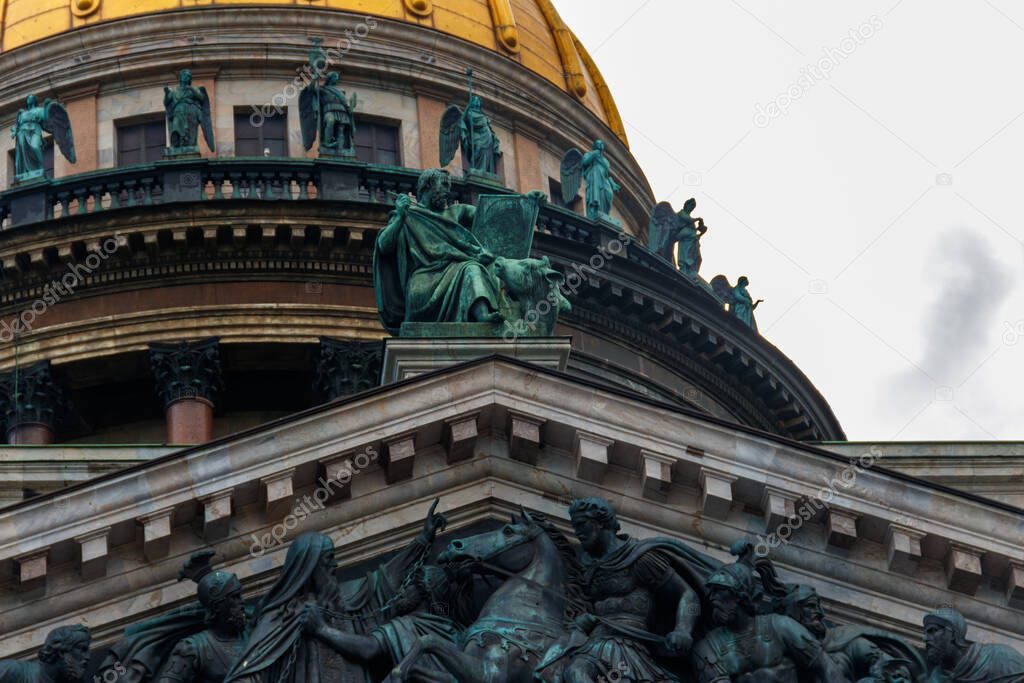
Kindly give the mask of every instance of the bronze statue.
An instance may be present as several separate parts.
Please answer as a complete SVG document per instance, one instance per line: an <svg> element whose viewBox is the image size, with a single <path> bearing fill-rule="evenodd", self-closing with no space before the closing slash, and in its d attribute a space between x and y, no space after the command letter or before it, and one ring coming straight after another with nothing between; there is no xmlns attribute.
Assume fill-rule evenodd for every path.
<svg viewBox="0 0 1024 683"><path fill-rule="evenodd" d="M615 192L621 188L611 177L610 164L604 153L605 146L602 140L595 140L592 150L583 155L576 147L571 149L564 154L561 164L561 185L563 202L567 205L576 197L583 179L586 183L586 216L593 220L603 220L615 224L619 222L610 216Z"/></svg>
<svg viewBox="0 0 1024 683"><path fill-rule="evenodd" d="M700 249L700 238L706 233L707 229L702 218L691 216L696 206L696 199L690 198L686 202L682 211L676 213L669 202L661 202L655 206L650 219L648 233L649 250L671 263L676 264L680 272L692 278L698 274L702 260Z"/></svg>
<svg viewBox="0 0 1024 683"><path fill-rule="evenodd" d="M932 667L927 683L1024 683L1024 655L1004 645L978 643L970 644L966 641L967 623L963 616L953 608L940 608L925 616L923 621L926 658Z"/></svg>
<svg viewBox="0 0 1024 683"><path fill-rule="evenodd" d="M466 71L469 79L469 96L467 109L464 113L457 105L449 106L442 117L441 121L439 147L441 166L447 166L453 159L457 148L461 147L463 163L467 171L496 176L498 159L501 157L500 142L494 131L490 120L483 112L481 98L472 93L472 68Z"/></svg>
<svg viewBox="0 0 1024 683"><path fill-rule="evenodd" d="M711 281L711 287L716 294L728 307L729 313L756 332L757 326L754 316L754 312L764 299L753 300L747 289L750 280L745 276L741 276L738 280L736 286L732 287L725 275L717 275Z"/></svg>
<svg viewBox="0 0 1024 683"><path fill-rule="evenodd" d="M310 54L310 66L313 74L310 82L300 93L299 101L301 129L304 147L307 151L311 149L318 135L320 139L319 152L321 156L355 157L355 118L354 113L357 103L357 96L354 92L350 98L338 85L341 75L337 72L328 73L321 86L322 75L319 64L324 58L319 41L315 41L315 48Z"/></svg>
<svg viewBox="0 0 1024 683"><path fill-rule="evenodd" d="M68 113L64 106L58 102L46 98L40 106L35 95L29 95L26 100L26 107L18 112L15 124L12 129L12 137L15 141L15 182L23 182L43 177L45 173L44 162L44 145L43 132L50 133L62 154L73 164L77 161L72 129Z"/></svg>
<svg viewBox="0 0 1024 683"><path fill-rule="evenodd" d="M507 321L517 335L521 321L531 321L535 329L522 329L522 333L550 336L557 313L570 307L557 288L564 278L546 260L528 259L539 205L546 199L543 193L533 192L526 195L481 195L479 207L465 204L449 205L450 177L443 169L424 170L418 181L415 201L407 195L398 195L390 222L378 233L373 254L373 274L378 307L385 330L398 337L406 323L482 323L491 325L494 337L501 333L500 323Z"/></svg>
<svg viewBox="0 0 1024 683"><path fill-rule="evenodd" d="M433 502L419 537L394 557L364 577L342 582L337 579L333 541L322 533L306 533L295 539L289 547L281 574L257 607L252 633L237 662L224 679L224 683L242 680L264 683L302 683L309 680L364 681L365 667L308 634L309 613L306 605L315 605L329 627L344 634L366 635L392 618L392 606L401 598L423 564L437 532L445 527L446 519L436 512L437 501Z"/></svg>
<svg viewBox="0 0 1024 683"><path fill-rule="evenodd" d="M755 597L758 593L754 571L740 561L720 568L707 582L714 627L695 648L693 657L699 683L730 683L734 681L757 681L761 683L797 683L801 676L812 674L829 683L853 683L825 651L818 639L799 623L787 616L776 614L758 614Z"/></svg>
<svg viewBox="0 0 1024 683"><path fill-rule="evenodd" d="M13 660L0 660L0 683L78 683L84 679L88 667L91 638L90 631L82 624L55 628L47 634L44 644L38 653L38 661L24 662Z"/></svg>
<svg viewBox="0 0 1024 683"><path fill-rule="evenodd" d="M456 681L463 683L533 683L535 670L550 646L565 635L567 614L574 614L583 608L579 585L580 569L575 552L565 536L542 515L521 510L520 515L513 515L510 523L499 529L452 541L438 559L454 573L494 577L504 581L488 598L457 644L435 635L424 635L387 679L387 683L402 681ZM545 676L544 681L558 680Z"/></svg>
<svg viewBox="0 0 1024 683"><path fill-rule="evenodd" d="M247 619L250 608L242 599L242 585L234 573L213 570L209 563L215 551L205 550L194 553L179 572L178 580L190 579L197 584L198 605L194 603L129 628L121 639L113 645L100 669L104 680L120 683L141 683L158 680L162 683L220 683L236 661L248 637Z"/></svg>
<svg viewBox="0 0 1024 683"><path fill-rule="evenodd" d="M908 681L915 681L925 673L926 665L919 652L900 637L881 629L856 625L833 626L826 620L819 596L815 590L801 585L792 585L779 606L780 612L796 620L821 642L824 649L848 678L857 681L886 681L885 676L898 679L901 667L908 669Z"/></svg>
<svg viewBox="0 0 1024 683"><path fill-rule="evenodd" d="M185 69L178 74L178 85L173 89L169 86L165 86L164 104L170 140L168 154L198 154L198 132L201 127L207 144L211 150L215 149L210 97L204 86L196 87L192 85L192 71Z"/></svg>
<svg viewBox="0 0 1024 683"><path fill-rule="evenodd" d="M559 662L565 667L562 679L565 683L594 683L607 680L619 680L629 683L678 681L665 659L687 657L693 644L693 634L702 613L701 597L706 579L719 564L680 542L665 538L634 539L622 534L614 511L607 501L596 497L573 500L569 510L574 531L582 547L582 583L585 596L592 605L592 611L578 616L570 636L550 650L541 667L542 671Z"/></svg>

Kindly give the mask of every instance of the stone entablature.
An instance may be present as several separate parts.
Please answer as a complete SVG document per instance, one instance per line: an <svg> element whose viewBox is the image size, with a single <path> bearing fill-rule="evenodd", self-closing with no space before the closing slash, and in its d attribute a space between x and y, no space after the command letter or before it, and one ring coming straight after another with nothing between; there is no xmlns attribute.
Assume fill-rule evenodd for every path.
<svg viewBox="0 0 1024 683"><path fill-rule="evenodd" d="M480 517L492 506L525 505L561 519L565 498L598 494L611 498L631 529L643 535L670 534L720 553L736 538L770 539L769 527L792 509L813 511L787 542L771 552L788 579L813 586L829 601L835 617L876 623L904 633L915 633L922 615L938 604L955 604L971 621L976 637L1021 646L1019 601L1024 562L1020 510L885 471L861 457L850 462L824 451L604 389L512 361L486 360L433 373L157 460L0 511L0 566L10 568L13 584L0 600L11 633L0 641L0 656L16 655L38 645L47 629L58 622L86 620L103 638L185 595L171 583L183 556L211 542L232 570L257 582L280 563L280 552L248 558L252 535L270 534L291 502L315 492L314 478L341 458L376 453L333 505L307 518L297 529L333 529L343 556L356 562L398 544L405 506L440 495L444 508ZM73 557L88 540L90 580L83 583ZM98 562L96 535L106 531L109 563ZM126 597L122 586L130 573L133 589ZM35 592L18 591L22 581ZM59 520L46 511L61 509Z"/></svg>

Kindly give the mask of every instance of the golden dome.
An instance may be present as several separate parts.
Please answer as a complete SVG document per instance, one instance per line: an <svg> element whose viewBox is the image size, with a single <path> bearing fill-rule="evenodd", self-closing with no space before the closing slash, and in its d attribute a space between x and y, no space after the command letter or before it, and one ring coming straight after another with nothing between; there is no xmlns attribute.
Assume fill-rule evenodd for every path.
<svg viewBox="0 0 1024 683"><path fill-rule="evenodd" d="M423 25L480 45L517 62L554 83L589 108L625 142L626 138L621 119L605 82L586 50L561 19L550 0L0 0L0 51L5 52L50 36L91 24L158 12L209 6L284 5L352 11Z"/></svg>

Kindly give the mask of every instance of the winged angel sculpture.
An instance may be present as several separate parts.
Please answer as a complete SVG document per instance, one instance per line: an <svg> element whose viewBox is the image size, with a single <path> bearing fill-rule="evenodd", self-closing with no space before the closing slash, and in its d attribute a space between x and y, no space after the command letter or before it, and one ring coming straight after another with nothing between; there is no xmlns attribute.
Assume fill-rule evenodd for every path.
<svg viewBox="0 0 1024 683"><path fill-rule="evenodd" d="M319 150L321 156L355 157L355 111L358 96L354 93L349 97L338 85L341 75L337 72L328 73L322 85L320 65L326 63L326 57L316 40L314 49L310 54L311 79L309 83L300 93L299 101L301 130L304 148L310 151L319 134L320 140Z"/></svg>
<svg viewBox="0 0 1024 683"><path fill-rule="evenodd" d="M206 88L202 86L196 87L192 86L192 71L185 69L178 74L178 85L174 88L165 85L164 103L170 139L170 154L194 154L198 152L198 132L201 127L209 149L214 149L214 136L210 98Z"/></svg>
<svg viewBox="0 0 1024 683"><path fill-rule="evenodd" d="M741 276L734 288L730 283L727 277L723 275L716 275L710 283L715 293L728 305L730 314L757 332L757 326L754 317L754 311L764 299L753 300L747 289L750 280L745 276Z"/></svg>
<svg viewBox="0 0 1024 683"><path fill-rule="evenodd" d="M21 182L45 176L43 132L52 134L55 142L63 155L73 164L77 161L71 124L67 109L58 102L47 99L40 106L35 95L28 95L26 102L26 107L19 111L12 132L12 137L15 141L15 182Z"/></svg>
<svg viewBox="0 0 1024 683"><path fill-rule="evenodd" d="M483 112L481 97L472 94L472 69L466 69L469 80L469 101L465 112L456 105L449 106L442 117L440 131L439 147L441 165L446 166L451 163L457 149L461 148L464 165L467 171L492 175L496 175L498 159L501 157L500 142L493 129L490 120Z"/></svg>
<svg viewBox="0 0 1024 683"><path fill-rule="evenodd" d="M611 177L610 164L604 153L605 146L602 140L596 140L591 151L584 154L576 148L569 149L563 157L561 164L561 185L563 202L568 205L578 194L582 180L586 181L586 216L593 220L603 220L615 224L619 223L610 216L615 192L621 188Z"/></svg>
<svg viewBox="0 0 1024 683"><path fill-rule="evenodd" d="M697 276L702 260L700 249L700 239L707 230L702 218L691 216L696 207L696 200L692 197L684 203L683 211L675 212L670 203L664 202L657 204L651 215L648 232L650 250L671 263L675 263L676 247L678 243L678 269L691 278Z"/></svg>

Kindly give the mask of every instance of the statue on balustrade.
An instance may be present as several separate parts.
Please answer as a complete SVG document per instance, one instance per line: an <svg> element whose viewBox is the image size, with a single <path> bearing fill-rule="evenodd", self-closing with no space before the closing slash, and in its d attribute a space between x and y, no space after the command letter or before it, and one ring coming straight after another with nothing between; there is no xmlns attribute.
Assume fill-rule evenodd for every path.
<svg viewBox="0 0 1024 683"><path fill-rule="evenodd" d="M62 154L73 164L77 161L71 122L66 108L58 102L47 99L40 105L35 95L28 95L25 107L18 112L15 124L12 129L12 137L15 141L15 182L19 183L44 177L45 173L45 144L43 133L50 133Z"/></svg>
<svg viewBox="0 0 1024 683"><path fill-rule="evenodd" d="M569 304L558 288L565 278L544 259L529 258L537 215L546 198L540 191L522 195L481 195L477 206L449 203L451 177L441 169L424 170L418 181L415 201L409 195L398 195L390 222L377 234L373 259L374 284L378 308L384 327L394 336L498 336L504 334L550 336L559 311L569 310Z"/></svg>
<svg viewBox="0 0 1024 683"><path fill-rule="evenodd" d="M165 156L186 155L195 155L199 154L198 141L198 134L201 127L207 145L211 150L215 149L210 97L205 86L192 86L192 72L186 68L178 74L178 85L173 88L165 86L164 103L170 144Z"/></svg>
<svg viewBox="0 0 1024 683"><path fill-rule="evenodd" d="M463 163L467 173L477 173L496 177L498 160L501 156L500 142L494 131L490 120L483 112L481 97L472 94L472 69L466 69L469 80L469 97L467 109L464 113L457 105L448 106L441 120L439 145L441 166L446 166L451 163L457 149L461 147Z"/></svg>
<svg viewBox="0 0 1024 683"><path fill-rule="evenodd" d="M754 312L764 299L753 300L747 289L750 280L745 276L741 276L738 280L736 286L732 287L725 275L718 275L713 278L710 283L714 292L728 307L729 313L756 332L757 326L754 316Z"/></svg>
<svg viewBox="0 0 1024 683"><path fill-rule="evenodd" d="M967 622L959 612L950 608L940 608L925 616L923 621L924 629L925 655L932 668L926 683L1024 683L1024 655L1004 645L976 643L967 644Z"/></svg>
<svg viewBox="0 0 1024 683"><path fill-rule="evenodd" d="M582 547L582 580L584 592L593 610L579 616L568 636L550 650L539 668L540 674L556 663L563 664L563 683L596 683L600 681L617 680L629 683L679 681L675 671L684 668L702 612L702 597L706 580L719 565L716 561L675 540L664 538L634 539L622 534L614 511L607 501L596 498L574 500L569 510L574 531Z"/></svg>
<svg viewBox="0 0 1024 683"><path fill-rule="evenodd" d="M433 501L422 531L412 543L393 558L365 576L347 581L338 581L333 541L322 533L306 533L296 538L289 547L280 575L256 609L255 624L247 644L234 666L224 679L224 683L239 681L266 683L305 683L310 681L369 682L369 674L362 663L348 658L309 633L309 605L315 605L328 627L341 634L367 635L393 618L393 607L403 598L425 560L437 532L445 527L446 519L436 512L437 501Z"/></svg>
<svg viewBox="0 0 1024 683"><path fill-rule="evenodd" d="M649 250L671 263L677 264L679 271L691 278L697 277L701 264L700 238L708 231L702 218L691 216L696 206L696 199L690 198L684 205L683 210L676 213L669 202L661 202L655 206L650 219L648 233Z"/></svg>
<svg viewBox="0 0 1024 683"><path fill-rule="evenodd" d="M84 680L88 665L91 639L90 631L82 625L56 627L47 634L43 647L39 650L37 661L24 662L13 660L0 660L0 683L78 683Z"/></svg>
<svg viewBox="0 0 1024 683"><path fill-rule="evenodd" d="M881 629L857 625L832 625L826 620L819 596L814 589L799 585L791 585L778 604L779 611L798 622L820 641L823 647L848 679L860 683L884 683L890 680L900 680L901 672L905 668L908 682L920 680L926 670L926 665L919 652L900 637Z"/></svg>
<svg viewBox="0 0 1024 683"><path fill-rule="evenodd" d="M856 683L844 673L815 636L797 621L785 615L763 612L764 590L756 584L761 580L756 571L742 560L720 568L706 583L714 628L696 646L693 657L699 683L731 683L735 681L746 681L764 683L797 683L813 675L829 683Z"/></svg>
<svg viewBox="0 0 1024 683"><path fill-rule="evenodd" d="M190 579L197 584L198 604L193 603L156 618L127 629L122 639L113 645L100 668L104 680L120 683L220 683L240 655L248 636L248 619L253 608L243 600L241 583L234 573L213 570L210 563L214 550L205 550L193 554L178 574L178 580Z"/></svg>
<svg viewBox="0 0 1024 683"><path fill-rule="evenodd" d="M602 220L618 226L618 221L610 216L615 193L621 188L611 177L610 164L604 153L605 146L602 140L596 140L593 145L593 149L585 154L581 153L579 149L573 148L566 152L561 163L561 185L563 202L568 205L574 200L579 191L582 179L586 182L586 216L594 221Z"/></svg>
<svg viewBox="0 0 1024 683"><path fill-rule="evenodd" d="M304 147L307 151L311 149L319 134L320 139L319 152L320 156L354 158L356 154L355 147L355 110L358 98L356 92L349 96L338 86L341 75L337 72L329 72L321 85L322 74L321 65L326 64L326 57L317 38L314 42L314 50L310 53L311 81L300 93L299 100L300 121Z"/></svg>

